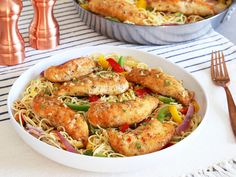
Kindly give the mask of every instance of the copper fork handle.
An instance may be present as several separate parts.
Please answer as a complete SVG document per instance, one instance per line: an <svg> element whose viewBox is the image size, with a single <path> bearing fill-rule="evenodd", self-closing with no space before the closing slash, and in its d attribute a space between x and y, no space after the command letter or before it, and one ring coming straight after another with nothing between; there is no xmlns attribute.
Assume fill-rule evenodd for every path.
<svg viewBox="0 0 236 177"><path fill-rule="evenodd" d="M230 118L231 125L233 130L234 135L236 136L236 107L232 96L230 91L228 87L226 87L228 86L224 87L226 93L228 105L228 109Z"/></svg>

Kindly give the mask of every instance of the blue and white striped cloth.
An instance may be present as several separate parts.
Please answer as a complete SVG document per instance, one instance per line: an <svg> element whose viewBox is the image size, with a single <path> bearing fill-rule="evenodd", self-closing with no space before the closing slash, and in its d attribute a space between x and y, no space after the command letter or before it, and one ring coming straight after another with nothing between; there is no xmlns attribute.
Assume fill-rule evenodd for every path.
<svg viewBox="0 0 236 177"><path fill-rule="evenodd" d="M134 48L164 57L168 60L184 68L188 71L192 73L202 72L210 67L210 57L212 50L223 50L225 54L225 59L229 62L236 59L236 47L227 39L221 35L213 31L199 39L189 42L185 42L176 44L160 46L150 46L129 44L111 39L101 35L88 28L80 19L75 8L73 0L58 0L54 9L54 14L60 26L60 44L55 50L42 51L33 49L29 45L29 36L28 29L34 13L31 5L30 0L23 0L23 5L24 5L19 22L19 29L25 41L26 58L24 63L19 65L7 67L5 66L0 66L0 127L2 122L9 122L9 117L6 104L9 90L16 79L27 69L37 63L57 53L62 52L74 47L83 46L111 45L116 46L122 46Z"/></svg>

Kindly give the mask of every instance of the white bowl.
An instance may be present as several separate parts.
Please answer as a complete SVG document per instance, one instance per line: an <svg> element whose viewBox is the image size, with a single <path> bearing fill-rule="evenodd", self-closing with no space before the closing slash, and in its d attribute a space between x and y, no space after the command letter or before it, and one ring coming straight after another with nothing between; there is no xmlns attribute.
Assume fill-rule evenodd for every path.
<svg viewBox="0 0 236 177"><path fill-rule="evenodd" d="M170 161L175 160L175 154L180 152L188 146L197 138L201 138L199 133L207 119L206 115L207 109L207 99L206 94L201 86L196 79L182 68L158 56L143 52L138 50L118 47L102 46L97 47L91 47L77 48L48 58L48 59L41 62L32 67L22 74L14 83L9 93L8 100L8 109L11 119L12 124L19 135L25 142L35 150L46 157L54 161L67 166L88 171L101 172L120 172L131 171L139 169L142 169L151 165L157 168L159 162L166 164ZM144 155L121 158L107 158L86 156L68 152L49 145L37 139L25 131L16 121L13 116L12 105L16 100L21 98L23 92L30 81L39 77L40 73L50 66L54 65L58 65L76 57L89 55L95 53L115 53L132 56L137 59L146 63L151 67L161 67L166 72L177 77L176 78L184 81L184 86L190 90L194 91L196 95L196 98L200 106L200 110L199 114L204 118L198 128L186 138L177 144L163 150Z"/></svg>

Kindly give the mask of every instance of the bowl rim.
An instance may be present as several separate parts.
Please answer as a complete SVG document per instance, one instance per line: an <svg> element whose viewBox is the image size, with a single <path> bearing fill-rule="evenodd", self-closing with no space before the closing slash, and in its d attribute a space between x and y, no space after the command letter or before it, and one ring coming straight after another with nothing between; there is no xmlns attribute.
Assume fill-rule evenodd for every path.
<svg viewBox="0 0 236 177"><path fill-rule="evenodd" d="M156 55L143 51L137 49L122 47L106 45L102 45L100 46L78 47L76 47L66 51L60 52L55 55L48 57L48 59L43 60L32 66L21 74L13 84L9 92L7 100L7 107L11 122L17 133L25 142L27 144L29 143L24 140L23 136L31 139L31 141L36 142L45 147L45 148L49 148L55 151L57 151L67 156L72 157L77 156L77 158L87 159L90 160L99 159L103 161L125 161L128 159L132 159L134 160L142 158L152 158L153 156L157 156L161 153L167 153L173 149L179 147L187 141L191 140L193 136L195 136L200 131L196 131L201 129L205 126L207 119L208 111L209 113L208 107L209 99L204 89L201 85L199 81L191 74L179 66L167 60L163 57ZM202 121L198 126L192 133L182 140L174 145L164 149L150 153L136 156L125 157L109 158L91 156L87 156L82 154L75 154L59 148L53 146L41 141L33 136L23 129L15 119L13 115L13 111L11 107L12 105L10 99L11 95L14 94L14 86L19 82L26 76L30 74L36 68L47 65L48 61L55 59L55 61L57 56L65 55L76 51L85 49L88 50L90 49L90 55L96 52L100 49L102 49L105 47L110 49L112 54L112 49L119 50L138 52L145 54L143 55L148 55L153 58L158 58L162 60L168 64L178 68L185 74L186 74L193 80L194 80L201 90L202 93L205 100L205 111L202 117ZM73 59L71 58L69 59L58 59L62 63L66 61ZM35 149L38 153L42 154L41 152ZM78 53L78 57L83 56ZM20 129L22 134L18 133ZM59 161L55 160L55 162L60 163ZM20 95L16 98L19 99ZM16 101L15 99L12 103ZM31 149L33 147L30 145ZM42 156L46 157L45 155ZM23 86L26 87L26 85ZM32 76L31 79L32 81Z"/></svg>

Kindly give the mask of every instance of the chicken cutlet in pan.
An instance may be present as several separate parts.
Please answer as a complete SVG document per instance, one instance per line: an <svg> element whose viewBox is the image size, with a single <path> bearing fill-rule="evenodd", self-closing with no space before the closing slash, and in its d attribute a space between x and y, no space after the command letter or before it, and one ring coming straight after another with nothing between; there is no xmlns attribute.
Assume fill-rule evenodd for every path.
<svg viewBox="0 0 236 177"><path fill-rule="evenodd" d="M89 123L93 125L94 126L98 126L106 128L109 127L118 127L124 124L132 124L140 122L149 116L156 107L158 106L159 100L155 97L148 95L142 98L137 97L135 100L133 100L122 102L108 103L110 102L98 102L92 103L89 110L88 111L87 115Z"/></svg>
<svg viewBox="0 0 236 177"><path fill-rule="evenodd" d="M126 156L132 156L145 154L160 150L161 149L170 141L173 136L175 132L175 127L171 124L167 123L163 123L163 124L156 119L152 119L148 122L145 122L135 129L126 132L122 132L118 130L113 129L109 129L108 132L108 136L109 142L113 149L118 152L125 155Z"/></svg>
<svg viewBox="0 0 236 177"><path fill-rule="evenodd" d="M187 105L189 104L193 96L192 93L191 93L184 88L181 82L177 80L172 76L165 73L160 70L154 69L148 69L134 68L131 72L126 75L126 78L129 82L133 82L141 85L148 88L154 92L155 93L163 95L172 97L176 99L182 103L182 104Z"/></svg>
<svg viewBox="0 0 236 177"><path fill-rule="evenodd" d="M78 78L78 77L86 75L92 72L96 66L96 64L94 60L90 59L87 57L79 57L81 58L71 60L61 65L57 66L52 66L45 70L44 73L43 72L45 78L52 82L63 82Z"/></svg>
<svg viewBox="0 0 236 177"><path fill-rule="evenodd" d="M73 138L77 140L81 140L84 145L84 147L87 143L87 141L89 133L88 126L84 118L81 114L76 114L76 112L65 106L63 104L57 97L47 95L43 94L39 94L33 99L32 104L32 106L33 112L41 118L47 118L54 127L58 127L60 126L64 127L67 133Z"/></svg>
<svg viewBox="0 0 236 177"><path fill-rule="evenodd" d="M214 15L219 13L229 6L228 5L229 2L219 0L148 0L148 5L153 8L154 8L159 11L170 12L179 12L188 15L199 15L204 17L205 16Z"/></svg>
<svg viewBox="0 0 236 177"><path fill-rule="evenodd" d="M84 77L82 77L75 81L65 82L59 89L57 93L59 95L82 96L93 95L116 95L120 94L124 92L129 88L129 84L125 77L116 73L108 71L103 71L94 74L94 73Z"/></svg>
<svg viewBox="0 0 236 177"><path fill-rule="evenodd" d="M148 18L147 14L142 11L139 11L135 4L133 4L125 0L92 0L88 2L89 8L92 12L99 14L106 17L111 17L119 19L121 21L127 21L136 24L141 25L145 25L144 20Z"/></svg>

